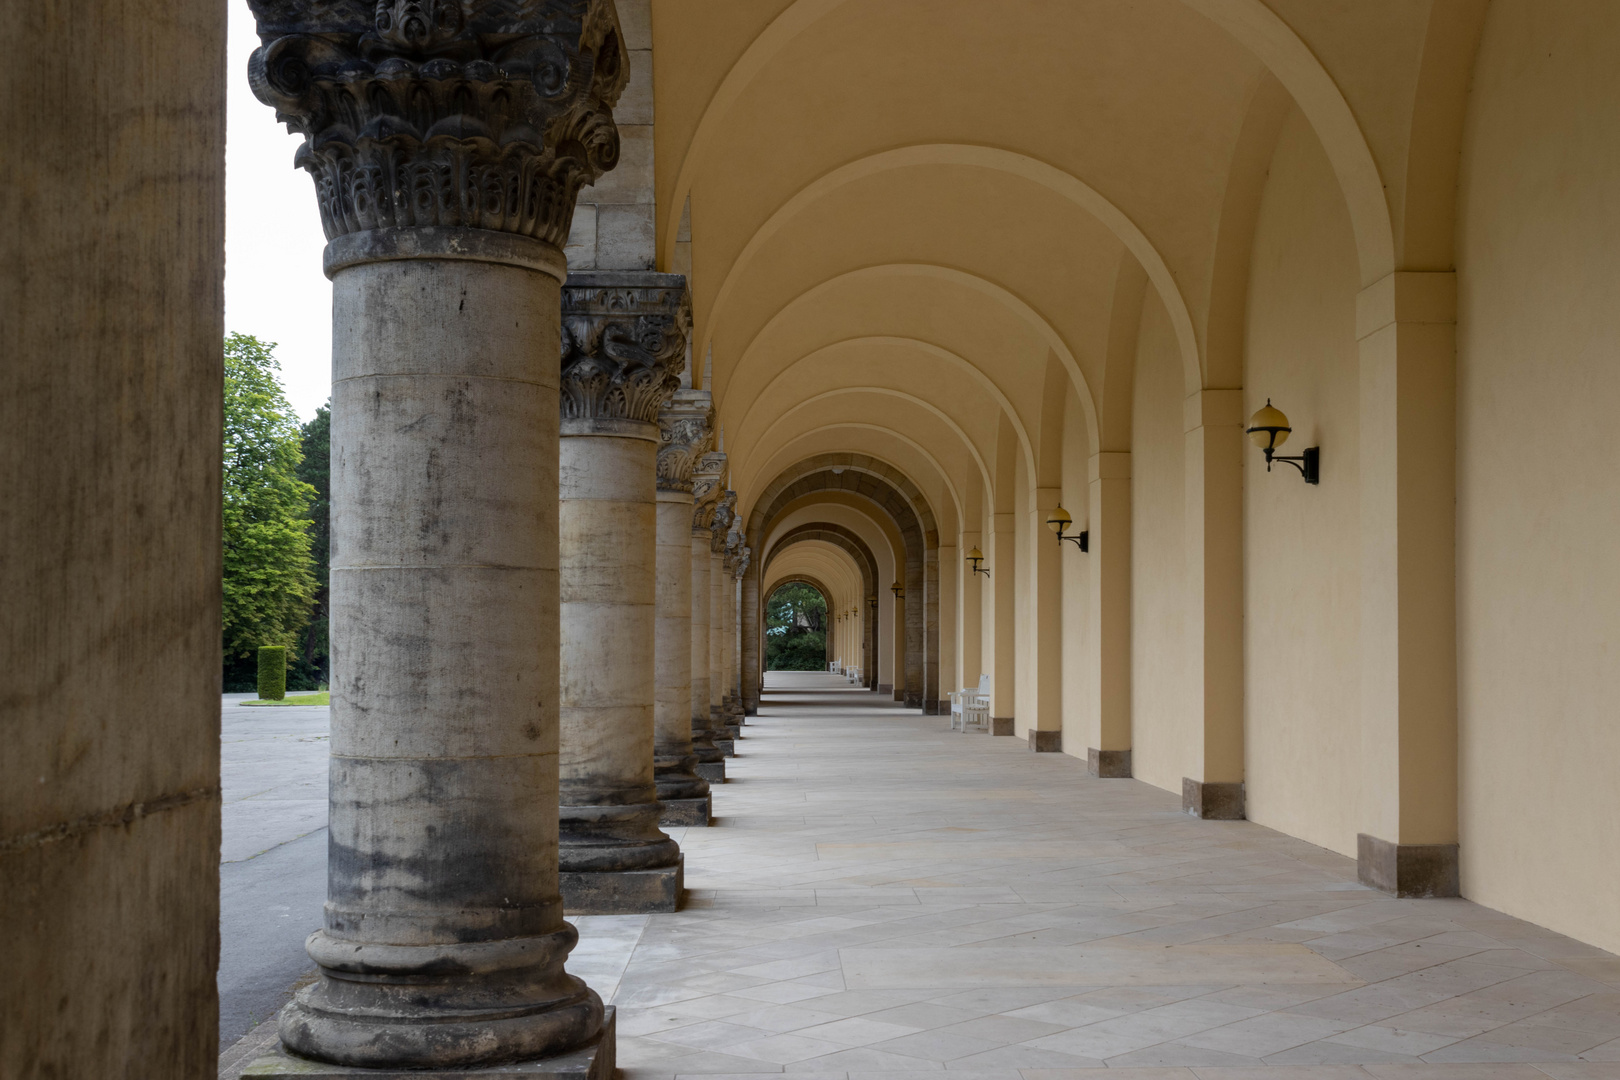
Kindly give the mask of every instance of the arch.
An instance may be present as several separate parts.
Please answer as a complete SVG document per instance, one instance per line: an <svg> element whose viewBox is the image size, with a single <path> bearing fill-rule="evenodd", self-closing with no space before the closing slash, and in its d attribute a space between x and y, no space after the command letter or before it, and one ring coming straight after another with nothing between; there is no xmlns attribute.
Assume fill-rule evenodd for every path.
<svg viewBox="0 0 1620 1080"><path fill-rule="evenodd" d="M866 500L892 520L900 530L907 552L904 590L910 597L922 596L923 603L905 605L906 670L906 705L938 712L938 699L927 697L927 672L938 668L938 531L932 511L919 489L894 467L861 454L821 454L788 468L762 490L746 517L745 535L754 551L762 549L767 527L785 505L804 494L822 490L839 490ZM744 649L757 640L757 600L751 607L745 602ZM746 678L757 678L758 656L745 656L745 695L750 694ZM752 578L754 596L758 596L758 566L751 565L745 577L745 597L750 593L746 580ZM757 686L753 687L750 704L757 703ZM752 618L753 630L746 624Z"/></svg>
<svg viewBox="0 0 1620 1080"><path fill-rule="evenodd" d="M819 579L808 573L801 571L793 571L778 580L771 582L768 587L761 591L761 604L766 603L777 590L788 584L803 583L816 590L823 598L830 614L834 602L832 598L833 592ZM824 639L826 651L830 652L831 644L831 634L826 634Z"/></svg>
<svg viewBox="0 0 1620 1080"><path fill-rule="evenodd" d="M977 382L1009 418L1018 433L1031 469L1034 465L1033 448L1026 428L1004 391L979 368L960 354L932 343L909 337L881 335L867 335L844 339L819 347L787 365L753 397L738 423L739 433L746 426L758 404L771 389L786 378L793 369L836 347L867 343L911 347L935 357L966 373ZM988 483L988 469L977 447L954 419L929 401L909 393L888 388L887 387L842 387L817 394L805 399L781 414L781 419L815 402L846 393L861 391L886 394L910 401L932 413L948 425L969 448Z"/></svg>
<svg viewBox="0 0 1620 1080"><path fill-rule="evenodd" d="M1072 351L1062 336L1050 322L1023 299L999 284L988 279L956 268L924 263L887 263L864 267L842 273L819 283L795 297L776 312L758 331L743 350L734 370L740 370L754 352L756 343L800 304L809 302L820 294L840 285L905 275L910 275L952 282L985 296L1005 308L1038 333L1049 349L1056 353L1081 399L1090 427L1096 428L1096 404L1090 387ZM715 408L722 408L725 390L718 390ZM1197 358L1195 348L1193 358L1195 371Z"/></svg>
<svg viewBox="0 0 1620 1080"><path fill-rule="evenodd" d="M1364 287L1395 270L1395 246L1392 219L1377 164L1350 107L1332 76L1294 30L1262 0L1179 0L1185 6L1215 24L1255 57L1288 91L1316 133L1329 157L1351 213ZM847 0L794 0L747 46L708 101L682 157L671 198L662 205L681 206L689 194L699 166L724 117L760 71L806 29L842 5ZM658 265L670 266L679 230L679 216L667 213L658 243Z"/></svg>
<svg viewBox="0 0 1620 1080"><path fill-rule="evenodd" d="M939 475L942 485L950 496L959 521L964 520L964 502L962 494L950 473L929 450L920 443L906 435L893 429L863 422L845 421L836 421L812 428L798 434L782 446L778 452L786 452L796 443L825 431L848 430L874 431L895 439L910 447L926 459ZM981 476L987 483L989 476L988 469L976 448L970 441L965 444L981 472Z"/></svg>
<svg viewBox="0 0 1620 1080"><path fill-rule="evenodd" d="M790 219L817 200L846 185L889 170L928 165L971 166L1015 176L1043 187L1085 210L1120 240L1145 270L1166 307L1186 362L1194 372L1198 366L1198 346L1190 313L1172 272L1155 246L1122 209L1075 176L1037 158L998 147L974 144L928 143L887 150L852 161L825 174L796 192L761 225L731 264L710 306L702 341L705 347L712 342L712 331L744 266Z"/></svg>
<svg viewBox="0 0 1620 1080"><path fill-rule="evenodd" d="M877 644L878 622L877 596L878 582L878 562L872 550L860 536L844 526L831 522L815 522L795 527L772 541L763 558L762 576L767 582L770 568L778 556L797 543L815 541L830 543L846 551L855 562L861 573L863 591L858 605L864 613L862 675L864 685L875 691L880 682ZM769 596L769 591L762 591L762 596Z"/></svg>

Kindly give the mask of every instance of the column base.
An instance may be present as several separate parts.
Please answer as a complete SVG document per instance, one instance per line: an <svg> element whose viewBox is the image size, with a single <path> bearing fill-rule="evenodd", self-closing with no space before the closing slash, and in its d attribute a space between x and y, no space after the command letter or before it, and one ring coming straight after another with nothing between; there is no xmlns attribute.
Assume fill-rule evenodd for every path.
<svg viewBox="0 0 1620 1080"><path fill-rule="evenodd" d="M1244 820L1246 814L1244 786L1241 782L1201 782L1183 777L1182 811L1197 818L1209 820Z"/></svg>
<svg viewBox="0 0 1620 1080"><path fill-rule="evenodd" d="M558 882L566 915L607 915L657 913L672 913L678 910L684 887L684 853L673 866L642 870L589 872L561 871Z"/></svg>
<svg viewBox="0 0 1620 1080"><path fill-rule="evenodd" d="M906 707L922 710L924 706L924 700L922 694L919 692L906 691L905 696L905 701Z"/></svg>
<svg viewBox="0 0 1620 1080"><path fill-rule="evenodd" d="M723 760L712 762L699 762L695 765L693 770L695 774L713 784L722 784L726 782L725 771L725 764Z"/></svg>
<svg viewBox="0 0 1620 1080"><path fill-rule="evenodd" d="M738 739L742 738L740 731L740 724L736 723L726 723L725 728L728 737L734 741Z"/></svg>
<svg viewBox="0 0 1620 1080"><path fill-rule="evenodd" d="M1458 844L1425 845L1398 844L1365 834L1358 834L1358 879L1363 884L1400 898L1439 898L1460 896Z"/></svg>
<svg viewBox="0 0 1620 1080"><path fill-rule="evenodd" d="M715 745L725 756L730 757L735 756L734 740L729 737L716 737L714 740Z"/></svg>
<svg viewBox="0 0 1620 1080"><path fill-rule="evenodd" d="M659 804L660 808L659 825L664 826L694 826L707 827L710 823L712 805L710 796L706 795L700 798L660 800Z"/></svg>
<svg viewBox="0 0 1620 1080"><path fill-rule="evenodd" d="M883 694L893 694L893 687L892 683L879 683L876 687L876 692Z"/></svg>
<svg viewBox="0 0 1620 1080"><path fill-rule="evenodd" d="M1044 753L1061 752L1062 746L1062 730L1044 730L1030 729L1027 733L1029 749L1033 752Z"/></svg>
<svg viewBox="0 0 1620 1080"><path fill-rule="evenodd" d="M994 736L1011 736L1015 734L1013 717L990 717L990 734Z"/></svg>
<svg viewBox="0 0 1620 1080"><path fill-rule="evenodd" d="M615 1073L616 1019L614 1006L606 1006L602 1032L589 1043L573 1051L549 1057L511 1064L463 1069L426 1069L363 1068L328 1064L290 1055L278 1045L275 1050L254 1060L240 1075L246 1080L321 1080L325 1078L371 1078L377 1080L474 1080L478 1078L522 1077L532 1080L611 1080Z"/></svg>
<svg viewBox="0 0 1620 1080"><path fill-rule="evenodd" d="M1096 748L1088 748L1088 770L1091 776L1102 778L1132 778L1132 751L1128 749L1124 750L1100 750Z"/></svg>
<svg viewBox="0 0 1620 1080"><path fill-rule="evenodd" d="M924 707L925 715L940 715L941 711L939 698L925 700Z"/></svg>

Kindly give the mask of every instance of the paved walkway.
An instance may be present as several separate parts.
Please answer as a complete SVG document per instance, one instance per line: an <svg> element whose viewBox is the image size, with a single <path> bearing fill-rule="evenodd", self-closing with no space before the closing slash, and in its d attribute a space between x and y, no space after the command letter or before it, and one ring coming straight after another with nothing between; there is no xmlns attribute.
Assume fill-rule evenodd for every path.
<svg viewBox="0 0 1620 1080"><path fill-rule="evenodd" d="M1589 1080L1620 1077L1620 958L1461 900L1396 901L1356 885L1353 861L1246 822L1199 822L1180 814L1177 796L1134 781L1091 779L1075 757L1031 753L1016 739L948 733L945 717L920 717L819 673L768 676L768 693L715 797L716 827L684 831L690 904L681 913L647 918L618 983L619 1061L628 1080L692 1075L793 1073L807 1080L945 1071L997 1080L1062 1080L1128 1069L1135 1080L1395 1080Z"/></svg>

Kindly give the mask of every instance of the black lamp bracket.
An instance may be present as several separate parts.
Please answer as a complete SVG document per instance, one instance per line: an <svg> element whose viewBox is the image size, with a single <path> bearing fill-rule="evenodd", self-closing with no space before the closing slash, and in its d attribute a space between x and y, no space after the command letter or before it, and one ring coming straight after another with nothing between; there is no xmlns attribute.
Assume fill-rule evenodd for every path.
<svg viewBox="0 0 1620 1080"><path fill-rule="evenodd" d="M1264 450L1267 466L1267 472L1271 472L1271 465L1274 461L1288 463L1299 470L1307 484L1316 485L1320 483L1320 447L1312 447L1304 450L1301 455L1291 456L1278 455L1270 448Z"/></svg>
<svg viewBox="0 0 1620 1080"><path fill-rule="evenodd" d="M1077 534L1072 535L1058 534L1058 538L1060 542L1067 541L1075 543L1078 549L1082 552L1089 552L1089 530L1083 530Z"/></svg>

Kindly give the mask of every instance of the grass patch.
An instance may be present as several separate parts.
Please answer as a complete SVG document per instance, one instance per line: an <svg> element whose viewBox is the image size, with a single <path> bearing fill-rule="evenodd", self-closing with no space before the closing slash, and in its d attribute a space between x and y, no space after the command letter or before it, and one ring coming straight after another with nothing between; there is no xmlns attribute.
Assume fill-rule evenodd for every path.
<svg viewBox="0 0 1620 1080"><path fill-rule="evenodd" d="M252 700L239 702L240 705L251 706L330 706L330 695L329 690L309 693L297 694L288 694L282 701L264 700Z"/></svg>

